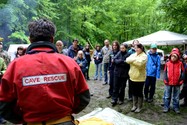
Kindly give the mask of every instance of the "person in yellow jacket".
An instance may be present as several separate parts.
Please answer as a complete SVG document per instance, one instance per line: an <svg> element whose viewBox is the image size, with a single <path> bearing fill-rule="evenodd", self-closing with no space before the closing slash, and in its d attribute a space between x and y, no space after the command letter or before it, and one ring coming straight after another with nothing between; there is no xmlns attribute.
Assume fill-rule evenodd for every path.
<svg viewBox="0 0 187 125"><path fill-rule="evenodd" d="M130 68L129 73L130 81L132 82L132 86L133 102L133 106L131 110L133 112L140 112L142 107L143 101L143 87L145 82L146 76L146 68L147 56L145 52L144 47L142 44L136 44L135 46L135 50L136 52L128 57L126 60L127 63L130 64Z"/></svg>

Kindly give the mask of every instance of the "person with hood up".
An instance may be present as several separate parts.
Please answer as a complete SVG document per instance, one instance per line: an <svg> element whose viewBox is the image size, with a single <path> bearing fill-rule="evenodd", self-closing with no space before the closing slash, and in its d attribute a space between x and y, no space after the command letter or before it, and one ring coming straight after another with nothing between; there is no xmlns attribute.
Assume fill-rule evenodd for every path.
<svg viewBox="0 0 187 125"><path fill-rule="evenodd" d="M180 87L183 83L184 75L184 68L183 64L180 60L180 53L178 49L177 48L173 48L171 52L169 57L169 61L165 64L164 73L164 82L165 86L164 95L164 108L163 112L165 113L169 112L170 108L171 97L173 100L173 111L177 113L178 114L180 113L179 108L179 101ZM171 96L172 94L172 98Z"/></svg>

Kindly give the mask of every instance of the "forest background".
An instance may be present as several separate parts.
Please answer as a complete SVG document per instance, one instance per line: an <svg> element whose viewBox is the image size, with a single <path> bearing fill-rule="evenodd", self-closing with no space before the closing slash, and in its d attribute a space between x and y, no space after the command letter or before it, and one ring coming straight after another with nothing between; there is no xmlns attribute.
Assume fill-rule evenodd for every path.
<svg viewBox="0 0 187 125"><path fill-rule="evenodd" d="M12 43L17 44L29 43L28 38L28 30L27 26L29 21L34 20L40 18L47 18L53 21L57 27L57 31L55 37L55 41L60 39L60 40L64 41L67 46L71 44L72 39L77 38L80 42L83 46L84 45L89 42L93 47L97 44L103 45L103 41L108 38L110 41L117 40L121 43L130 40L161 30L167 30L183 34L187 34L187 7L187 0L0 0L0 39L4 38L3 39L5 49Z"/></svg>

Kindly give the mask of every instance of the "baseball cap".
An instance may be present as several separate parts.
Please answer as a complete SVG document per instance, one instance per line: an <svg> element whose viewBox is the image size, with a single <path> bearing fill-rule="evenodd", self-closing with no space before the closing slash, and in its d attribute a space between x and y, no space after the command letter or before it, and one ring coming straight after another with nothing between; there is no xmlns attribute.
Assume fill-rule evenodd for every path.
<svg viewBox="0 0 187 125"><path fill-rule="evenodd" d="M156 48L157 48L157 44L153 43L152 43L150 47L151 49Z"/></svg>

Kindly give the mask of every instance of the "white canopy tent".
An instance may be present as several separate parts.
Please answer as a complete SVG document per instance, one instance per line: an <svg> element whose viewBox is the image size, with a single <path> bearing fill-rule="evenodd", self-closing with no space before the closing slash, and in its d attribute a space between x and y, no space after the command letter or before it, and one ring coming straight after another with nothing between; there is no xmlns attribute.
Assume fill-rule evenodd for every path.
<svg viewBox="0 0 187 125"><path fill-rule="evenodd" d="M163 45L183 45L187 44L187 35L180 34L168 31L160 31L153 33L142 37L135 39L139 41L140 41L141 44L146 45L150 45L151 43L155 43L160 46ZM129 40L131 41L123 42L127 44L132 44L133 40Z"/></svg>

